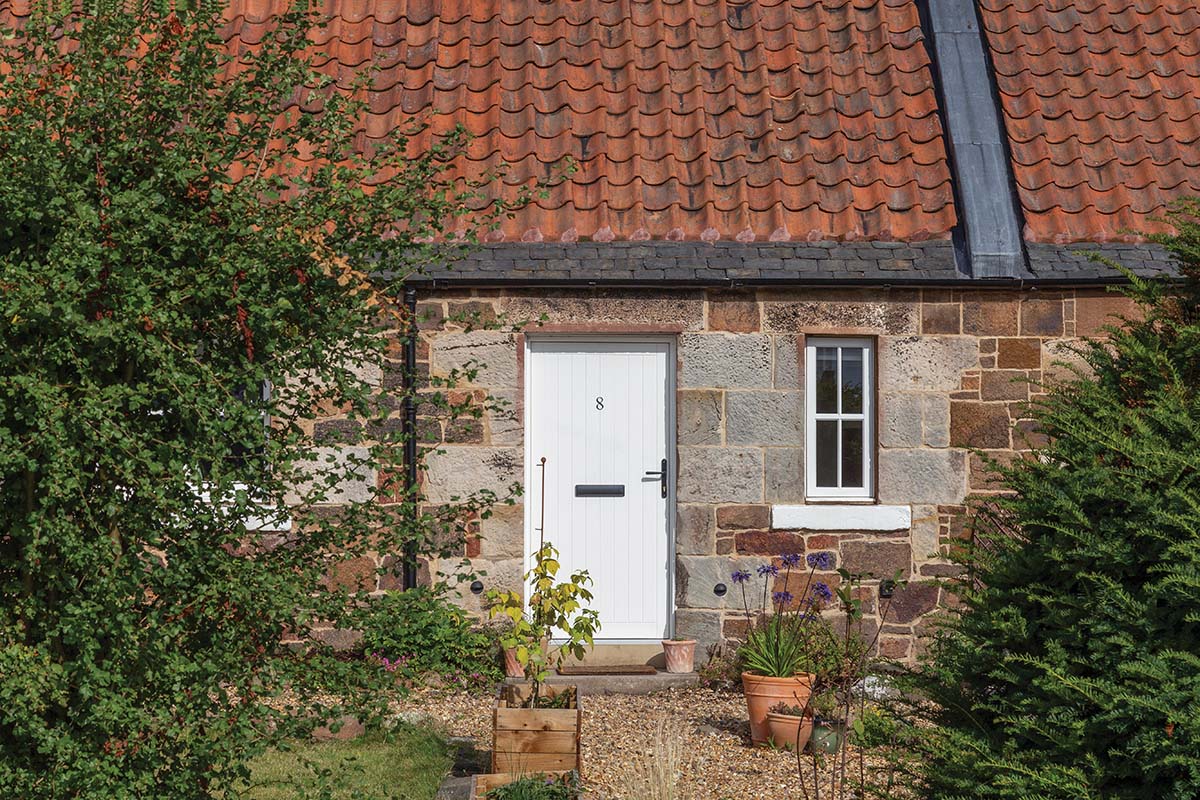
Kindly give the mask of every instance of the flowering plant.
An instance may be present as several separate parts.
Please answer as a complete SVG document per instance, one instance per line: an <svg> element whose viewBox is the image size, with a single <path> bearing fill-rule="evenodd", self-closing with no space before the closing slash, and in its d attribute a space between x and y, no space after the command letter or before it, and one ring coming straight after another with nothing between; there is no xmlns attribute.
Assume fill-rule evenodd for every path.
<svg viewBox="0 0 1200 800"><path fill-rule="evenodd" d="M747 637L739 652L747 671L769 677L791 677L802 673L813 672L820 666L832 635L821 618L820 611L833 598L833 592L825 582L813 580L817 571L831 569L834 557L826 551L803 556L796 554L786 554L779 557L780 566L773 563L761 565L756 570L763 583L760 607L756 615L751 611L747 586L751 579L750 571L737 570L732 573L732 581L740 587L748 626ZM789 591L791 572L803 570L806 565L807 571L804 587L797 597ZM771 592L773 582L780 574L783 569L783 589Z"/></svg>

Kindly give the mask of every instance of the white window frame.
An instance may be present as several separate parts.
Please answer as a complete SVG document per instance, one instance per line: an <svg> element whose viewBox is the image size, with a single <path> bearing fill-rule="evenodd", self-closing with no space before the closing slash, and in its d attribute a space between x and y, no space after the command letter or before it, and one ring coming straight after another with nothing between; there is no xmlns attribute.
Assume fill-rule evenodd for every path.
<svg viewBox="0 0 1200 800"><path fill-rule="evenodd" d="M805 345L806 398L805 403L806 444L805 449L806 489L806 501L849 501L870 502L874 500L874 360L875 341L868 337L842 337L806 336ZM863 421L863 471L861 487L817 487L816 440L816 425L818 420L845 421ZM816 413L817 348L839 348L838 369L838 413ZM861 349L863 354L863 413L841 413L841 349ZM842 439L839 434L837 460L840 483L841 479L841 453Z"/></svg>

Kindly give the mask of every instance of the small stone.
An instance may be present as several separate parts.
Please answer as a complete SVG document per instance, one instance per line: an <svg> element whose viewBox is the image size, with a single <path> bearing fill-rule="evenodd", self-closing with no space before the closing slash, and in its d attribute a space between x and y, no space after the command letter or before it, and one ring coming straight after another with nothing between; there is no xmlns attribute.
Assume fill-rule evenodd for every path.
<svg viewBox="0 0 1200 800"><path fill-rule="evenodd" d="M1045 336L1062 336L1064 327L1063 318L1063 301L1059 299L1025 299L1021 305L1021 331L1022 335Z"/></svg>
<svg viewBox="0 0 1200 800"><path fill-rule="evenodd" d="M788 531L756 530L752 531L740 531L735 536L736 548L739 553L745 555L775 555L800 552L804 551L804 539L800 534Z"/></svg>
<svg viewBox="0 0 1200 800"><path fill-rule="evenodd" d="M951 401L951 423L950 438L952 447L965 447L985 449L1006 449L1010 447L1010 420L1007 407L1001 404L967 401Z"/></svg>
<svg viewBox="0 0 1200 800"><path fill-rule="evenodd" d="M1005 338L999 340L997 366L1003 369L1039 369L1041 364L1041 340L1034 338Z"/></svg>
<svg viewBox="0 0 1200 800"><path fill-rule="evenodd" d="M982 400L1027 400L1029 387L1028 378L1025 372L1018 370L990 370L982 372L981 379L980 395Z"/></svg>
<svg viewBox="0 0 1200 800"><path fill-rule="evenodd" d="M936 608L939 596L939 588L936 583L926 582L914 582L897 589L890 603L883 601L886 605L885 622L910 623Z"/></svg>
<svg viewBox="0 0 1200 800"><path fill-rule="evenodd" d="M725 331L742 333L757 332L760 327L760 311L753 292L714 292L709 295L708 314L708 329L716 331Z"/></svg>
<svg viewBox="0 0 1200 800"><path fill-rule="evenodd" d="M803 441L802 431L803 425L802 402L800 392L758 392L730 391L725 393L726 423L726 441L730 444L796 445Z"/></svg>
<svg viewBox="0 0 1200 800"><path fill-rule="evenodd" d="M710 555L715 553L716 540L713 519L713 509L712 505L690 504L679 504L677 513L676 550L681 555Z"/></svg>
<svg viewBox="0 0 1200 800"><path fill-rule="evenodd" d="M677 395L677 419L678 445L718 445L722 443L724 409L723 392L711 390L680 390Z"/></svg>
<svg viewBox="0 0 1200 800"><path fill-rule="evenodd" d="M716 511L717 526L724 530L736 529L765 528L770 527L770 507L765 505L735 505L718 507Z"/></svg>
<svg viewBox="0 0 1200 800"><path fill-rule="evenodd" d="M925 303L922 307L922 334L959 334L961 330L960 308L959 304L943 303Z"/></svg>
<svg viewBox="0 0 1200 800"><path fill-rule="evenodd" d="M909 544L900 542L886 541L880 542L867 540L848 541L842 544L842 566L851 572L865 574L877 579L890 579L899 571L901 579L908 579L911 575L911 549Z"/></svg>

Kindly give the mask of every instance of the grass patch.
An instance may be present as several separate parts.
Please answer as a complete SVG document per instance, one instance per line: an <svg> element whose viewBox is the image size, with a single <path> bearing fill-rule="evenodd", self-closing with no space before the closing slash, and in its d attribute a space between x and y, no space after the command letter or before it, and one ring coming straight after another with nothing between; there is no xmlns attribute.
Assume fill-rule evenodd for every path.
<svg viewBox="0 0 1200 800"><path fill-rule="evenodd" d="M453 761L449 750L442 738L427 729L402 727L386 736L381 734L345 741L293 743L287 750L273 750L253 761L250 787L243 797L247 800L290 800L297 797L327 797L339 800L358 797L403 800L431 800Z"/></svg>

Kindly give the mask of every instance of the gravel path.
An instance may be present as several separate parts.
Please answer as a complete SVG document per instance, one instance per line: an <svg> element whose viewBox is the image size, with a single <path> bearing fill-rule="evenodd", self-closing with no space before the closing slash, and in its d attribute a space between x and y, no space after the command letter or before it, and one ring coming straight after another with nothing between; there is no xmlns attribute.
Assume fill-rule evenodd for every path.
<svg viewBox="0 0 1200 800"><path fill-rule="evenodd" d="M583 738L583 766L586 782L593 795L611 800L623 798L621 787L632 761L651 756L653 735L660 720L665 718L681 734L680 797L695 800L762 800L766 798L805 798L798 779L796 759L791 753L750 747L744 698L739 694L698 688L669 691L653 695L584 697ZM489 696L423 690L400 701L400 709L436 719L448 735L473 738L479 750L490 749L492 700ZM811 760L805 756L805 778L812 796ZM851 747L848 762L857 764L858 752ZM829 797L825 785L820 796ZM881 759L870 758L879 767Z"/></svg>

